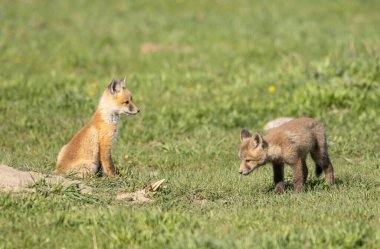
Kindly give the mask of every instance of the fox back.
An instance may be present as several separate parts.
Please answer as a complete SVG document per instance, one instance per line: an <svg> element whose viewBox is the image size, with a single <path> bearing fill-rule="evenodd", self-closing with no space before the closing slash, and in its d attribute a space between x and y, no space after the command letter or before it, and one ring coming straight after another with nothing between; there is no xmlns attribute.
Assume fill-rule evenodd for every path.
<svg viewBox="0 0 380 249"><path fill-rule="evenodd" d="M275 157L278 156L287 164L294 163L297 159L306 157L308 153L315 149L319 149L319 147L325 147L326 139L325 130L322 124L318 121L314 120L310 118L300 118L289 121L282 125L276 128L269 130L268 134L264 136L264 140L271 144L271 148ZM277 156L277 150L282 152Z"/></svg>

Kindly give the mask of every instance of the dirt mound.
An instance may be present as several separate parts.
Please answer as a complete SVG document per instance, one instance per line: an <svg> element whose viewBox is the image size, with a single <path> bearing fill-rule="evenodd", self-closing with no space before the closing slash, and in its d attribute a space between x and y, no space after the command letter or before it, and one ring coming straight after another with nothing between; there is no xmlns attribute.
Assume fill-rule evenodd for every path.
<svg viewBox="0 0 380 249"><path fill-rule="evenodd" d="M91 194L91 188L87 186L78 180L71 180L60 176L44 174L32 171L21 171L11 167L4 165L0 165L0 191L7 192L36 192L35 184L41 180L48 184L53 185L57 185L59 184L65 187L68 187L72 185L77 185L81 193ZM153 197L160 187L165 180L166 179L162 179L162 180L149 184L144 188L131 193L119 193L116 197L117 200L130 202L131 203L148 203L153 201L152 197Z"/></svg>
<svg viewBox="0 0 380 249"><path fill-rule="evenodd" d="M49 184L55 185L60 184L66 187L73 185L78 185L81 193L91 193L91 188L85 185L77 180L70 180L63 177L62 176L50 175L40 173L31 171L21 171L5 165L0 165L0 191L9 192L35 192L35 188L33 187L35 183L42 180Z"/></svg>

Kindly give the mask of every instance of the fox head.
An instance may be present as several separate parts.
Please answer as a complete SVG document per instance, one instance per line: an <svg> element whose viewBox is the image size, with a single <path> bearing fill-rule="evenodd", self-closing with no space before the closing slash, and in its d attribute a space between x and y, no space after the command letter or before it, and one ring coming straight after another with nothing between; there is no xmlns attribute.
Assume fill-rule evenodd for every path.
<svg viewBox="0 0 380 249"><path fill-rule="evenodd" d="M239 157L241 161L239 173L244 175L248 175L250 173L254 170L266 163L267 153L267 144L259 133L255 133L252 135L247 129L243 129L240 136L241 142L239 153Z"/></svg>
<svg viewBox="0 0 380 249"><path fill-rule="evenodd" d="M110 117L117 116L121 114L134 115L140 112L140 111L137 107L133 102L132 95L126 87L125 83L125 79L121 80L117 80L113 79L104 92L101 98L100 102L99 107L103 113Z"/></svg>

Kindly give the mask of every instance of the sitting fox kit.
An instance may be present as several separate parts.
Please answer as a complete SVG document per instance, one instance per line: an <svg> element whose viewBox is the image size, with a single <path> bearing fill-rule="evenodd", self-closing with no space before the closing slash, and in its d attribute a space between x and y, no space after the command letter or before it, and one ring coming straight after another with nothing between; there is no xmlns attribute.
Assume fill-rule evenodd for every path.
<svg viewBox="0 0 380 249"><path fill-rule="evenodd" d="M244 129L241 132L241 145L239 155L241 161L239 174L247 175L264 164L268 163L272 163L274 177L275 191L281 194L284 190L284 164L290 165L293 171L293 181L295 192L302 192L308 175L308 169L306 163L306 156L310 153L316 167L315 170L317 178L321 175L322 171L325 173L326 180L329 185L332 185L334 181L334 171L328 155L327 144L324 126L319 122L310 118L300 118L291 120L275 128L269 130L265 136L262 136L258 133L251 134L248 130Z"/></svg>
<svg viewBox="0 0 380 249"><path fill-rule="evenodd" d="M72 173L82 178L85 174L96 174L102 166L104 175L111 176L115 176L115 168L112 161L111 154L111 147L113 143L117 138L118 131L119 115L123 114L132 115L139 113L139 109L133 104L131 93L126 89L125 80L112 80L112 81L102 95L97 109L89 123L85 126L73 137L69 143L63 146L58 155L57 163L55 173L58 174Z"/></svg>

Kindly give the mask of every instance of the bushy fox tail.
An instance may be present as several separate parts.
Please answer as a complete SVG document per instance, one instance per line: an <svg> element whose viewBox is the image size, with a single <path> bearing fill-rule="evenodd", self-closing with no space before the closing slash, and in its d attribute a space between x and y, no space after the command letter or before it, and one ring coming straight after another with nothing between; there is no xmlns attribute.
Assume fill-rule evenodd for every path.
<svg viewBox="0 0 380 249"><path fill-rule="evenodd" d="M326 135L325 129L321 123L318 123L314 128L314 134L316 142L314 147L312 151L311 152L312 159L314 160L316 166L315 173L316 171L316 176L319 177L322 173L324 171L326 175L326 179L327 181L330 185L332 184L334 180L334 176L333 167L330 160L328 152L327 140Z"/></svg>

